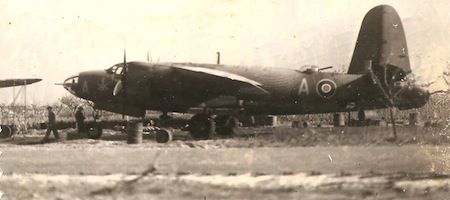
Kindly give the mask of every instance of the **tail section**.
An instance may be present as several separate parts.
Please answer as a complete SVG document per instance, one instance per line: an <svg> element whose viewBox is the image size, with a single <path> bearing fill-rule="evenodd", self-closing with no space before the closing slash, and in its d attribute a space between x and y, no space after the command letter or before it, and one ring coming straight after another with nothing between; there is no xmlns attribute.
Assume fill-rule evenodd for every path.
<svg viewBox="0 0 450 200"><path fill-rule="evenodd" d="M363 20L351 61L348 72L350 74L363 74L368 73L369 67L370 65L374 73L380 80L386 88L393 83L402 79L411 71L405 35L403 27L399 16L393 7L386 5L380 5L370 10L365 16Z"/></svg>
<svg viewBox="0 0 450 200"><path fill-rule="evenodd" d="M430 93L417 86L410 84L405 78L411 71L406 41L404 30L399 16L393 7L386 5L380 5L370 10L364 17L358 37L348 72L350 74L367 74L365 82L361 84L361 98L359 103L361 109L395 107L402 109L418 108L423 106L429 99Z"/></svg>

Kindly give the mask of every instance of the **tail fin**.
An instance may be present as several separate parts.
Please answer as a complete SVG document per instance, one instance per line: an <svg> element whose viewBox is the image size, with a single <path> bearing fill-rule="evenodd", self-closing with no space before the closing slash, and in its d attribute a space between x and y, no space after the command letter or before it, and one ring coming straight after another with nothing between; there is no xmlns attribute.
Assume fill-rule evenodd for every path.
<svg viewBox="0 0 450 200"><path fill-rule="evenodd" d="M380 5L370 10L365 16L363 20L351 61L348 72L350 74L363 74L368 72L370 64L366 63L371 63L372 69L375 74L380 80L384 80L385 86L389 85L394 82L403 79L411 71L406 41L403 27L399 16L393 7L386 5Z"/></svg>

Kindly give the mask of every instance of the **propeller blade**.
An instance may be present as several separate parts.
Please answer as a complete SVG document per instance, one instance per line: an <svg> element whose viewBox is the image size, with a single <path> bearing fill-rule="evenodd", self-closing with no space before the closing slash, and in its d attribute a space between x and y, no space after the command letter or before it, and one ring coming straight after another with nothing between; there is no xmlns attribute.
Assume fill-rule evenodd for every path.
<svg viewBox="0 0 450 200"><path fill-rule="evenodd" d="M123 62L126 66L126 49L124 49L124 58L123 56L124 60Z"/></svg>
<svg viewBox="0 0 450 200"><path fill-rule="evenodd" d="M122 81L123 80L119 80L116 84L113 91L113 96L117 96L117 95L121 90L123 86Z"/></svg>
<svg viewBox="0 0 450 200"><path fill-rule="evenodd" d="M122 72L122 76L120 81L118 83L120 82L120 88L121 89L123 88L122 96L123 96L122 104L122 119L126 118L125 117L125 115L123 113L125 113L126 107L126 102L125 102L127 98L127 82L128 70L128 66L126 56L126 49L124 49L124 64ZM115 86L117 86L119 87L118 85Z"/></svg>

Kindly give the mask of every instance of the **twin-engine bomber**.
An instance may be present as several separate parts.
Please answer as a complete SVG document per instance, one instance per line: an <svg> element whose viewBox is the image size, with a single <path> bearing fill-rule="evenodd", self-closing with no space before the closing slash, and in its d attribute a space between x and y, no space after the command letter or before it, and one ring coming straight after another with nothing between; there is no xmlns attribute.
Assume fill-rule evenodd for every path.
<svg viewBox="0 0 450 200"><path fill-rule="evenodd" d="M126 62L126 55L123 62L104 70L82 72L65 80L62 86L74 95L93 102L94 108L137 117L144 117L146 109L164 112L163 116L169 112L188 112L193 108L201 108L202 112L196 114L189 120L188 129L194 139L207 139L215 132L222 135L232 135L237 115L279 115L345 112L396 107L403 110L422 107L429 99L430 93L409 81L407 75L411 73L408 51L403 27L399 16L393 7L386 5L380 5L370 10L364 17L349 68L348 73L338 73L324 72L325 68L311 67L305 70L232 66L217 64ZM219 110L227 110L216 117L211 117Z"/></svg>

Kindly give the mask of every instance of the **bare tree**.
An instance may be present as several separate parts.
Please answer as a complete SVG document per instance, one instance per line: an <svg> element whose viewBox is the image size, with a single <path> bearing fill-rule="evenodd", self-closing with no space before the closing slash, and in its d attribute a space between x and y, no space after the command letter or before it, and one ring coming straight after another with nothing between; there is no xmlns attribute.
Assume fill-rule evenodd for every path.
<svg viewBox="0 0 450 200"><path fill-rule="evenodd" d="M78 106L89 106L91 105L87 105L84 101L80 99L70 95L67 95L60 98L59 101L62 105L68 108L73 112L75 112Z"/></svg>

